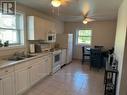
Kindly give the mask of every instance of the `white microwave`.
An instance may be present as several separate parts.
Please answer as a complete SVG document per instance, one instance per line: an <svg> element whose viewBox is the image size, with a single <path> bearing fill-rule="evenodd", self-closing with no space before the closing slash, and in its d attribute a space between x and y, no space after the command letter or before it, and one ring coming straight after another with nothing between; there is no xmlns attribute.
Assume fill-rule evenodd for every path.
<svg viewBox="0 0 127 95"><path fill-rule="evenodd" d="M52 43L56 42L56 34L55 33L53 34L48 34L47 37L47 41L48 43Z"/></svg>

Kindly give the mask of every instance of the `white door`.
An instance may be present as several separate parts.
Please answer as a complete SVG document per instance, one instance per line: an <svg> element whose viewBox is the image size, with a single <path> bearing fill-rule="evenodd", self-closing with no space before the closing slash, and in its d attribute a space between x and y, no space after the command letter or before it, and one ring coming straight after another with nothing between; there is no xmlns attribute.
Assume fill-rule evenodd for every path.
<svg viewBox="0 0 127 95"><path fill-rule="evenodd" d="M0 78L0 95L3 95L3 89L2 82L2 78Z"/></svg>
<svg viewBox="0 0 127 95"><path fill-rule="evenodd" d="M26 68L27 69L22 69L15 72L16 86L16 95L18 95L22 93L26 90L28 89L29 83L28 69Z"/></svg>
<svg viewBox="0 0 127 95"><path fill-rule="evenodd" d="M2 86L4 95L15 95L15 88L14 77L14 73L10 73L12 74L9 74L3 77L2 80Z"/></svg>
<svg viewBox="0 0 127 95"><path fill-rule="evenodd" d="M32 86L39 81L40 77L39 79L39 69L40 65L36 64L32 66L31 67L29 70L29 74L30 82L30 86Z"/></svg>

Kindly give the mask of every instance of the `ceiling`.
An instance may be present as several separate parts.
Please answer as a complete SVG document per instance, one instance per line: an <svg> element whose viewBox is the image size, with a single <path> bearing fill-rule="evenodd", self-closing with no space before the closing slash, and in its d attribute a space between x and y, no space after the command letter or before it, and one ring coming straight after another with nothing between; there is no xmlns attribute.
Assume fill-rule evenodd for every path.
<svg viewBox="0 0 127 95"><path fill-rule="evenodd" d="M122 1L123 0L66 0L71 2L68 3L68 4L60 6L60 8L54 8L52 7L50 2L52 1L50 0L16 0L17 2L18 3L31 7L43 12L44 13L48 15L53 16L57 19L62 20L60 21L64 21L66 22L71 21L76 22L74 21L79 21L83 20L82 12L85 15L89 10L89 12L88 16L97 20L97 21L104 20L112 20L117 18L117 15L118 9Z"/></svg>

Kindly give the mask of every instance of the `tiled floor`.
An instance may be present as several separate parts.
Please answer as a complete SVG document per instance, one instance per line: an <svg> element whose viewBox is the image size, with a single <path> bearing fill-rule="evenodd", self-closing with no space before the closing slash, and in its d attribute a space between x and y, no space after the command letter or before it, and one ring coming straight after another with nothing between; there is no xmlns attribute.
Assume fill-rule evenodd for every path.
<svg viewBox="0 0 127 95"><path fill-rule="evenodd" d="M72 63L66 66L59 71L55 74L52 76L50 76L40 82L31 89L26 93L23 95L103 95L104 91L103 78L104 74L103 71L90 70L88 65L87 64L83 65L80 64L80 61L73 61Z"/></svg>

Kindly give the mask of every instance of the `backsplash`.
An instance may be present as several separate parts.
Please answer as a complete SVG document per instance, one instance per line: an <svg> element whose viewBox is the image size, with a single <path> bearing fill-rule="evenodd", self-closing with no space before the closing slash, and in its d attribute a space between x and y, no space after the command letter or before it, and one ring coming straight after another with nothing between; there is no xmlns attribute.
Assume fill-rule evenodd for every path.
<svg viewBox="0 0 127 95"><path fill-rule="evenodd" d="M23 52L23 51L27 52L27 49L24 47L19 47L15 48L9 48L1 49L0 47L0 59L5 58L9 56L14 54L16 52Z"/></svg>

